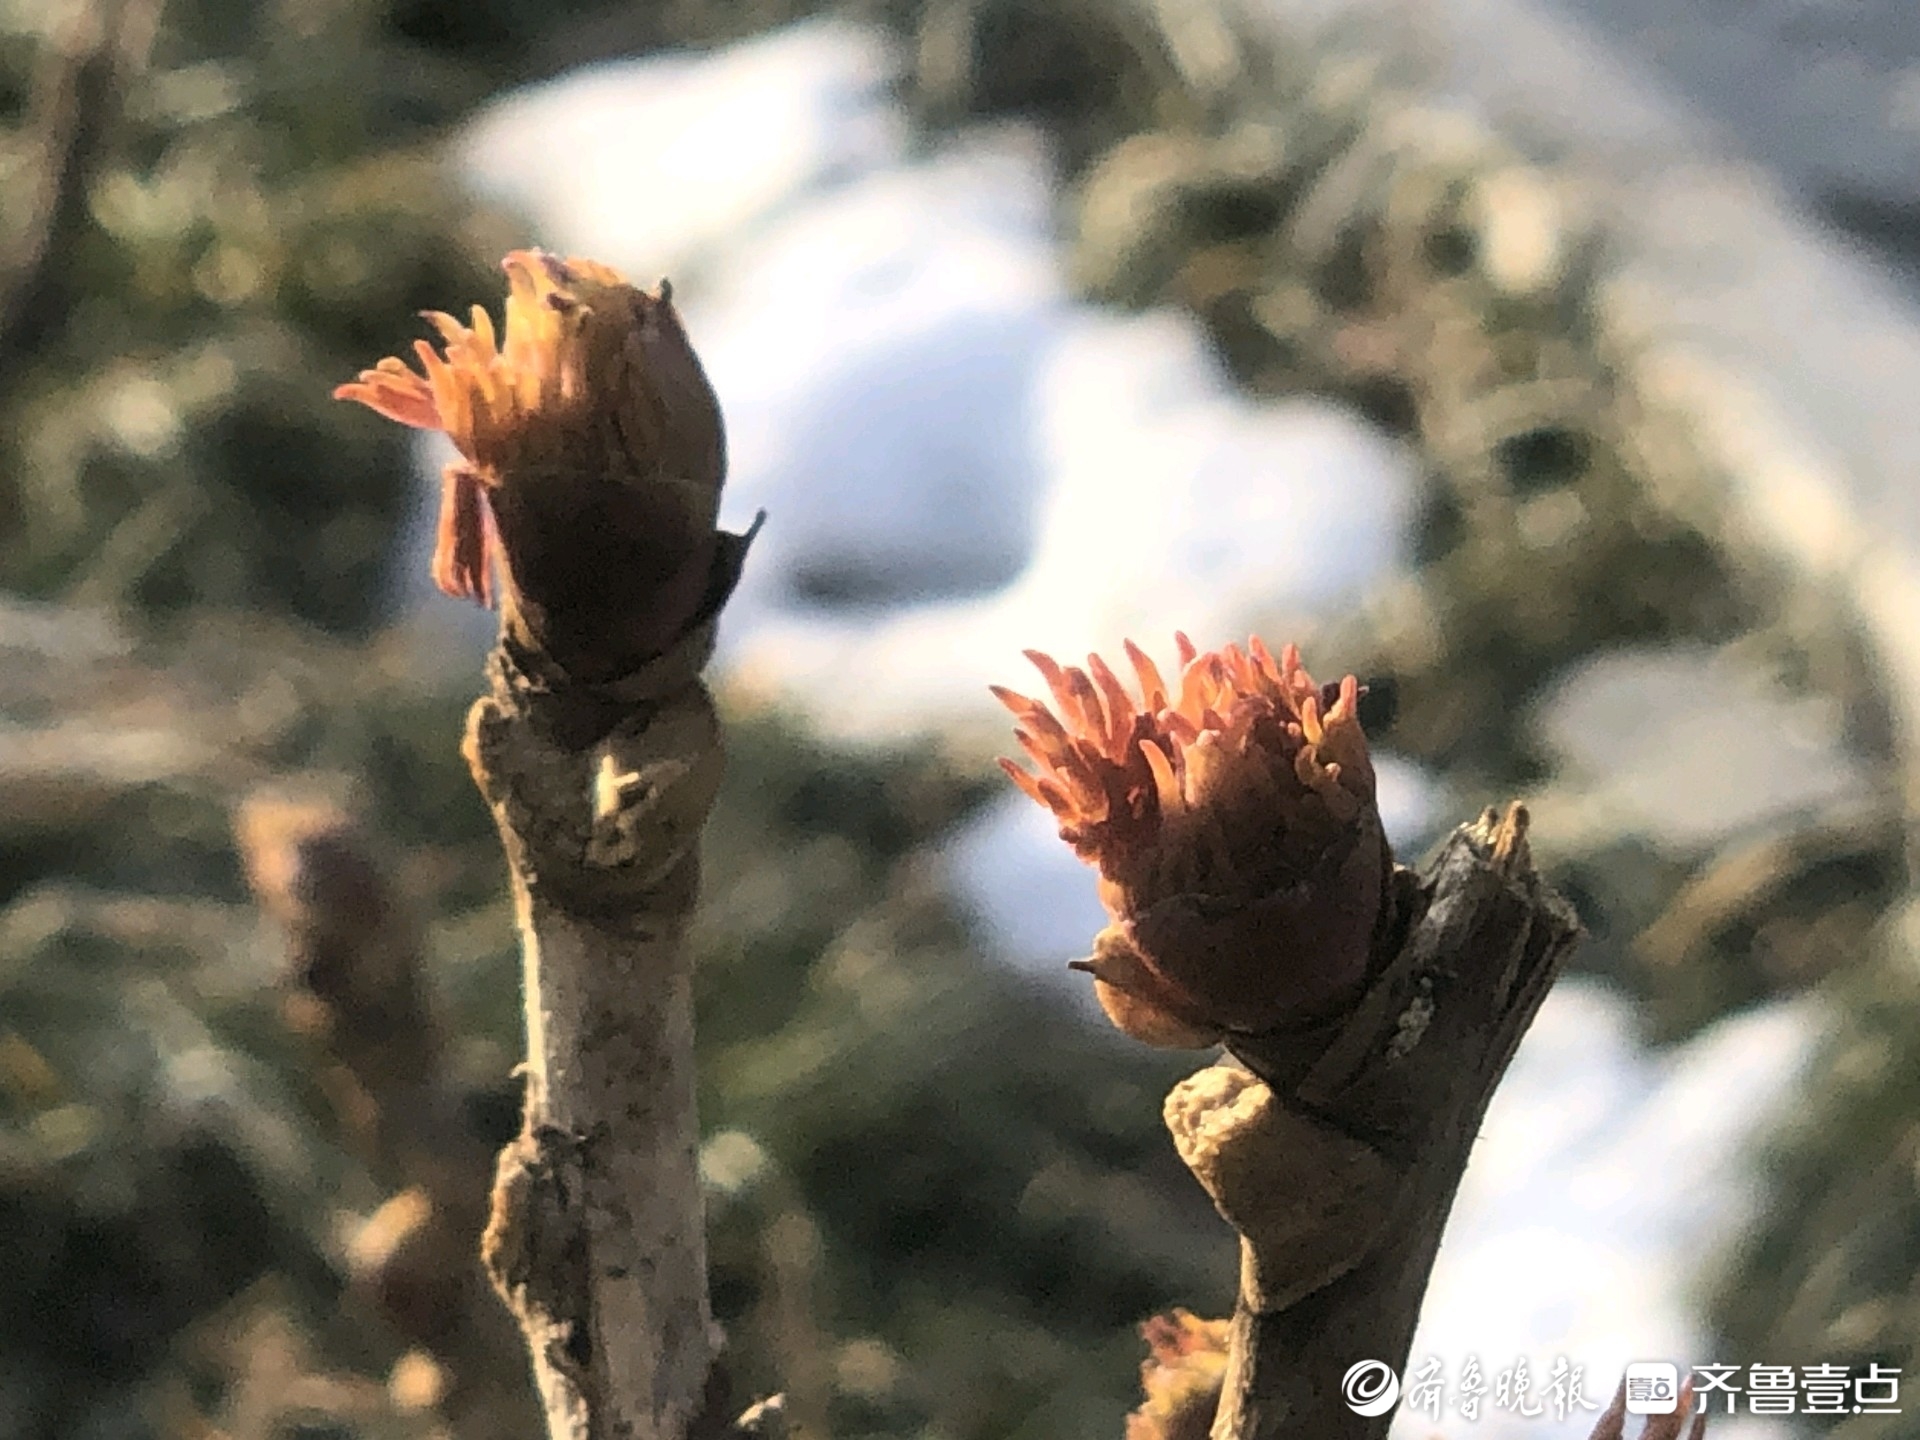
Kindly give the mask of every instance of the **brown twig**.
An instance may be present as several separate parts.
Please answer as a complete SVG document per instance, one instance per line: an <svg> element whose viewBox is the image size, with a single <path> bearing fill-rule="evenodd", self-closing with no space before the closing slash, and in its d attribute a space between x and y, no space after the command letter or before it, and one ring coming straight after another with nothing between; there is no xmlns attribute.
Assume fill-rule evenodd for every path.
<svg viewBox="0 0 1920 1440"><path fill-rule="evenodd" d="M1390 1417L1357 1415L1342 1393L1342 1379L1357 1360L1380 1360L1397 1373L1404 1365L1442 1229L1488 1100L1579 930L1569 908L1537 880L1525 847L1525 811L1517 806L1459 830L1425 873L1397 872L1372 980L1356 1007L1316 1032L1231 1037L1229 1047L1250 1068L1216 1065L1175 1087L1166 1116L1179 1151L1242 1237L1242 1275L1214 1440L1368 1440L1385 1435Z"/></svg>
<svg viewBox="0 0 1920 1440"><path fill-rule="evenodd" d="M532 681L504 640L492 663L493 693L475 705L466 752L507 844L524 947L529 1033L527 1110L522 1135L501 1157L483 1258L532 1344L552 1436L680 1440L709 1406L707 1382L718 1347L708 1304L703 1200L697 1171L690 969L682 939L697 890L697 842L720 777L719 724L697 675L713 644L712 609L677 645L612 688ZM730 572L717 580L717 597L732 585Z"/></svg>
<svg viewBox="0 0 1920 1440"><path fill-rule="evenodd" d="M420 343L421 375L390 359L335 392L404 423L445 430L465 459L448 470L434 578L451 594L501 599L501 634L489 665L490 691L471 711L464 752L506 847L523 947L528 1044L523 1132L500 1156L482 1259L525 1334L553 1440L684 1440L725 1424L724 1382L707 1289L704 1200L698 1175L690 964L683 936L698 889L698 843L722 769L717 717L700 675L749 542L716 527L726 453L718 404L663 284L642 292L599 263L523 250L505 258L510 285L503 336L482 311L470 327L436 313L445 356Z"/></svg>
<svg viewBox="0 0 1920 1440"><path fill-rule="evenodd" d="M1179 635L1180 669L1172 682L1138 646L1126 646L1140 698L1096 655L1084 671L1031 651L1054 705L997 690L1018 721L1016 737L1038 772L1002 761L1013 782L1056 815L1062 839L1101 870L1101 897L1111 921L1082 963L1110 1020L1146 1042L1191 1049L1222 1041L1239 1061L1195 1074L1169 1095L1164 1116L1181 1155L1241 1237L1241 1278L1213 1440L1358 1440L1385 1434L1393 1396L1347 1392L1358 1374L1402 1368L1442 1229L1486 1105L1579 929L1570 909L1539 882L1528 853L1526 811L1518 804L1460 829L1424 876L1392 866L1354 679L1318 684L1289 645L1276 656L1259 639L1206 654ZM1154 1385L1137 1419L1163 1434L1184 1404L1155 1414ZM1172 1370L1190 1382L1200 1346Z"/></svg>

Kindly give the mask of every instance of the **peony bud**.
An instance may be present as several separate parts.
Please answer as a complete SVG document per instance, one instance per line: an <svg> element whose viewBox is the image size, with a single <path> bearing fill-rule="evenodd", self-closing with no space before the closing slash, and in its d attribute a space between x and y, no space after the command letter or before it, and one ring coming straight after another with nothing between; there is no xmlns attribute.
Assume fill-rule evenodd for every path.
<svg viewBox="0 0 1920 1440"><path fill-rule="evenodd" d="M403 424L446 431L464 459L446 470L433 577L446 593L492 602L496 561L504 579L510 626L563 663L616 673L644 661L674 639L706 603L720 545L715 525L726 460L718 402L684 333L664 281L656 295L634 288L606 265L533 251L513 251L503 262L510 286L501 333L481 306L472 307L470 326L437 311L425 316L441 335L444 356L425 340L415 343L420 372L391 357L334 391Z"/></svg>
<svg viewBox="0 0 1920 1440"><path fill-rule="evenodd" d="M1126 1440L1206 1440L1213 1425L1229 1357L1227 1320L1205 1321L1180 1308L1168 1315L1153 1317L1140 1328L1150 1352L1140 1369L1145 1402L1127 1417Z"/></svg>
<svg viewBox="0 0 1920 1440"><path fill-rule="evenodd" d="M1101 1003L1116 1026L1149 1043L1198 1048L1229 1032L1260 1032L1320 1016L1357 994L1366 973L1392 867L1375 800L1375 777L1357 715L1359 688L1351 675L1336 686L1315 685L1290 645L1277 660L1260 641L1203 655L1181 634L1179 685L1169 688L1152 661L1130 642L1125 646L1142 692L1139 704L1097 655L1083 672L1028 651L1049 686L1056 708L995 686L994 692L1020 722L1015 734L1039 773L1001 762L1016 784L1059 817L1061 837L1100 871L1102 900L1113 921L1078 967L1093 973Z"/></svg>

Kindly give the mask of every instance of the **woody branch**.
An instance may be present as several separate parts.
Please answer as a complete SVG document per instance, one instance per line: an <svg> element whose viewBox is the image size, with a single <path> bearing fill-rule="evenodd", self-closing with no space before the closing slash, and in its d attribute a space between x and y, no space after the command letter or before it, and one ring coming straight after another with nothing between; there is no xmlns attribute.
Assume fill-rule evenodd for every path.
<svg viewBox="0 0 1920 1440"><path fill-rule="evenodd" d="M1240 1235L1242 1270L1215 1436L1243 1439L1385 1436L1392 1414L1357 1414L1341 1385L1350 1365L1371 1358L1402 1371L1453 1196L1492 1093L1578 932L1568 907L1538 882L1526 851L1524 810L1517 806L1459 829L1426 872L1397 871L1371 981L1351 1011L1313 1036L1235 1036L1227 1043L1249 1070L1216 1066L1179 1085L1167 1101L1167 1120L1180 1153Z"/></svg>
<svg viewBox="0 0 1920 1440"><path fill-rule="evenodd" d="M1062 838L1098 868L1110 923L1082 963L1116 1025L1148 1043L1193 1048L1223 1043L1234 1059L1198 1072L1169 1095L1165 1116L1180 1154L1239 1233L1242 1263L1236 1311L1224 1341L1190 1316L1149 1330L1148 1400L1129 1433L1159 1440L1211 1432L1215 1440L1354 1440L1385 1435L1391 1413L1357 1414L1341 1384L1356 1359L1402 1370L1442 1229L1488 1099L1579 931L1570 909L1539 882L1527 852L1525 811L1517 806L1461 829L1423 875L1394 866L1380 823L1355 680L1318 686L1290 647L1277 658L1259 643L1203 655L1181 636L1179 676L1170 684L1145 654L1129 644L1139 700L1097 656L1081 671L1034 654L1053 704L1001 690L1036 774L1007 763L1014 780L1058 817Z"/></svg>
<svg viewBox="0 0 1920 1440"><path fill-rule="evenodd" d="M527 1038L524 1128L499 1160L482 1258L524 1332L552 1440L679 1440L710 1424L717 1342L708 1301L703 1201L698 1178L691 987L684 931L698 888L698 842L722 768L717 717L699 674L712 649L716 616L738 577L747 541L715 526L725 454L718 406L664 287L641 292L595 263L517 251L505 261L511 289L503 335L479 306L469 324L432 314L445 350L415 346L422 373L389 359L336 392L404 423L447 430L463 457L446 475L435 577L448 592L501 603L501 629L488 665L489 689L470 713L464 752L503 837L522 941Z"/></svg>

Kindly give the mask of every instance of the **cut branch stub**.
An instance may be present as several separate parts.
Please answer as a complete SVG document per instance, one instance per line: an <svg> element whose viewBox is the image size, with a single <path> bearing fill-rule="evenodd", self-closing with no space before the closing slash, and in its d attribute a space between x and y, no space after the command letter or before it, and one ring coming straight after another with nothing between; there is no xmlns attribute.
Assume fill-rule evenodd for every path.
<svg viewBox="0 0 1920 1440"><path fill-rule="evenodd" d="M1538 880L1527 853L1525 809L1516 806L1458 830L1423 874L1400 871L1368 987L1341 1021L1294 1033L1229 1037L1229 1048L1257 1074L1224 1064L1184 1081L1168 1101L1168 1123L1182 1154L1242 1238L1242 1280L1214 1440L1354 1440L1385 1435L1391 1417L1357 1415L1340 1392L1348 1368L1363 1359L1403 1368L1445 1218L1491 1095L1579 931L1570 909Z"/></svg>
<svg viewBox="0 0 1920 1440"><path fill-rule="evenodd" d="M1290 645L1276 656L1259 640L1203 654L1182 634L1175 682L1129 643L1138 699L1097 655L1081 670L1029 651L1053 704L996 688L1035 771L1002 760L1011 780L1058 819L1061 838L1100 872L1100 895L1111 921L1082 963L1110 1020L1145 1043L1194 1049L1221 1041L1247 1068L1215 1067L1176 1088L1165 1112L1178 1149L1242 1239L1242 1276L1214 1440L1331 1440L1384 1434L1388 1417L1358 1415L1341 1396L1342 1379L1357 1360L1403 1365L1444 1220L1488 1100L1579 929L1570 909L1539 882L1527 854L1525 809L1517 805L1459 830L1424 875L1394 867L1381 822L1355 678L1318 685Z"/></svg>

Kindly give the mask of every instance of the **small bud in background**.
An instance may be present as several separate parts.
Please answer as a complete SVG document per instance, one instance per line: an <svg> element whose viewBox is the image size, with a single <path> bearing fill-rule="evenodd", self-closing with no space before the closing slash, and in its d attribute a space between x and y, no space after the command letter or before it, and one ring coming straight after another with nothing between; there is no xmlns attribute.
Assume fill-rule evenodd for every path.
<svg viewBox="0 0 1920 1440"><path fill-rule="evenodd" d="M466 1281L465 1257L449 1240L444 1223L436 1224L433 1202L423 1188L415 1186L390 1197L367 1218L350 1240L347 1257L350 1281L407 1339L421 1345L445 1345L460 1320L459 1292Z"/></svg>
<svg viewBox="0 0 1920 1440"><path fill-rule="evenodd" d="M376 1123L376 1095L425 1082L442 1059L442 1032L431 1012L420 971L421 926L392 874L391 861L347 807L317 789L272 785L250 795L235 815L235 835L250 887L265 912L283 929L287 943L286 972L281 978L284 1016L293 1028L324 1044L342 1066L329 1072L328 1088L350 1124L369 1132Z"/></svg>
<svg viewBox="0 0 1920 1440"><path fill-rule="evenodd" d="M1319 1017L1359 993L1393 865L1375 802L1375 777L1357 715L1359 691L1353 676L1323 688L1312 680L1291 645L1276 659L1260 641L1200 655L1184 635L1178 637L1181 671L1174 686L1131 641L1125 647L1141 692L1138 703L1098 655L1081 671L1028 651L1048 685L1054 706L996 687L994 692L1019 720L1016 736L1038 773L1001 761L1015 783L1059 818L1061 837L1100 871L1102 900L1113 921L1078 967L1094 974L1098 998L1117 1027L1148 1043L1199 1048L1233 1032L1259 1032Z"/></svg>
<svg viewBox="0 0 1920 1440"><path fill-rule="evenodd" d="M425 316L440 334L444 355L423 339L413 346L421 371L390 357L333 392L403 424L445 431L464 458L445 472L433 578L446 593L492 603L498 563L509 627L588 679L629 670L672 642L707 603L720 543L715 527L726 459L719 405L662 282L657 294L638 290L605 265L532 251L514 251L502 261L511 287L500 332L485 309L474 305L468 325L437 311Z"/></svg>
<svg viewBox="0 0 1920 1440"><path fill-rule="evenodd" d="M1180 1308L1169 1315L1151 1317L1140 1329L1150 1351L1140 1370L1145 1402L1127 1417L1126 1440L1205 1440L1212 1428L1228 1360L1228 1321L1205 1321Z"/></svg>

